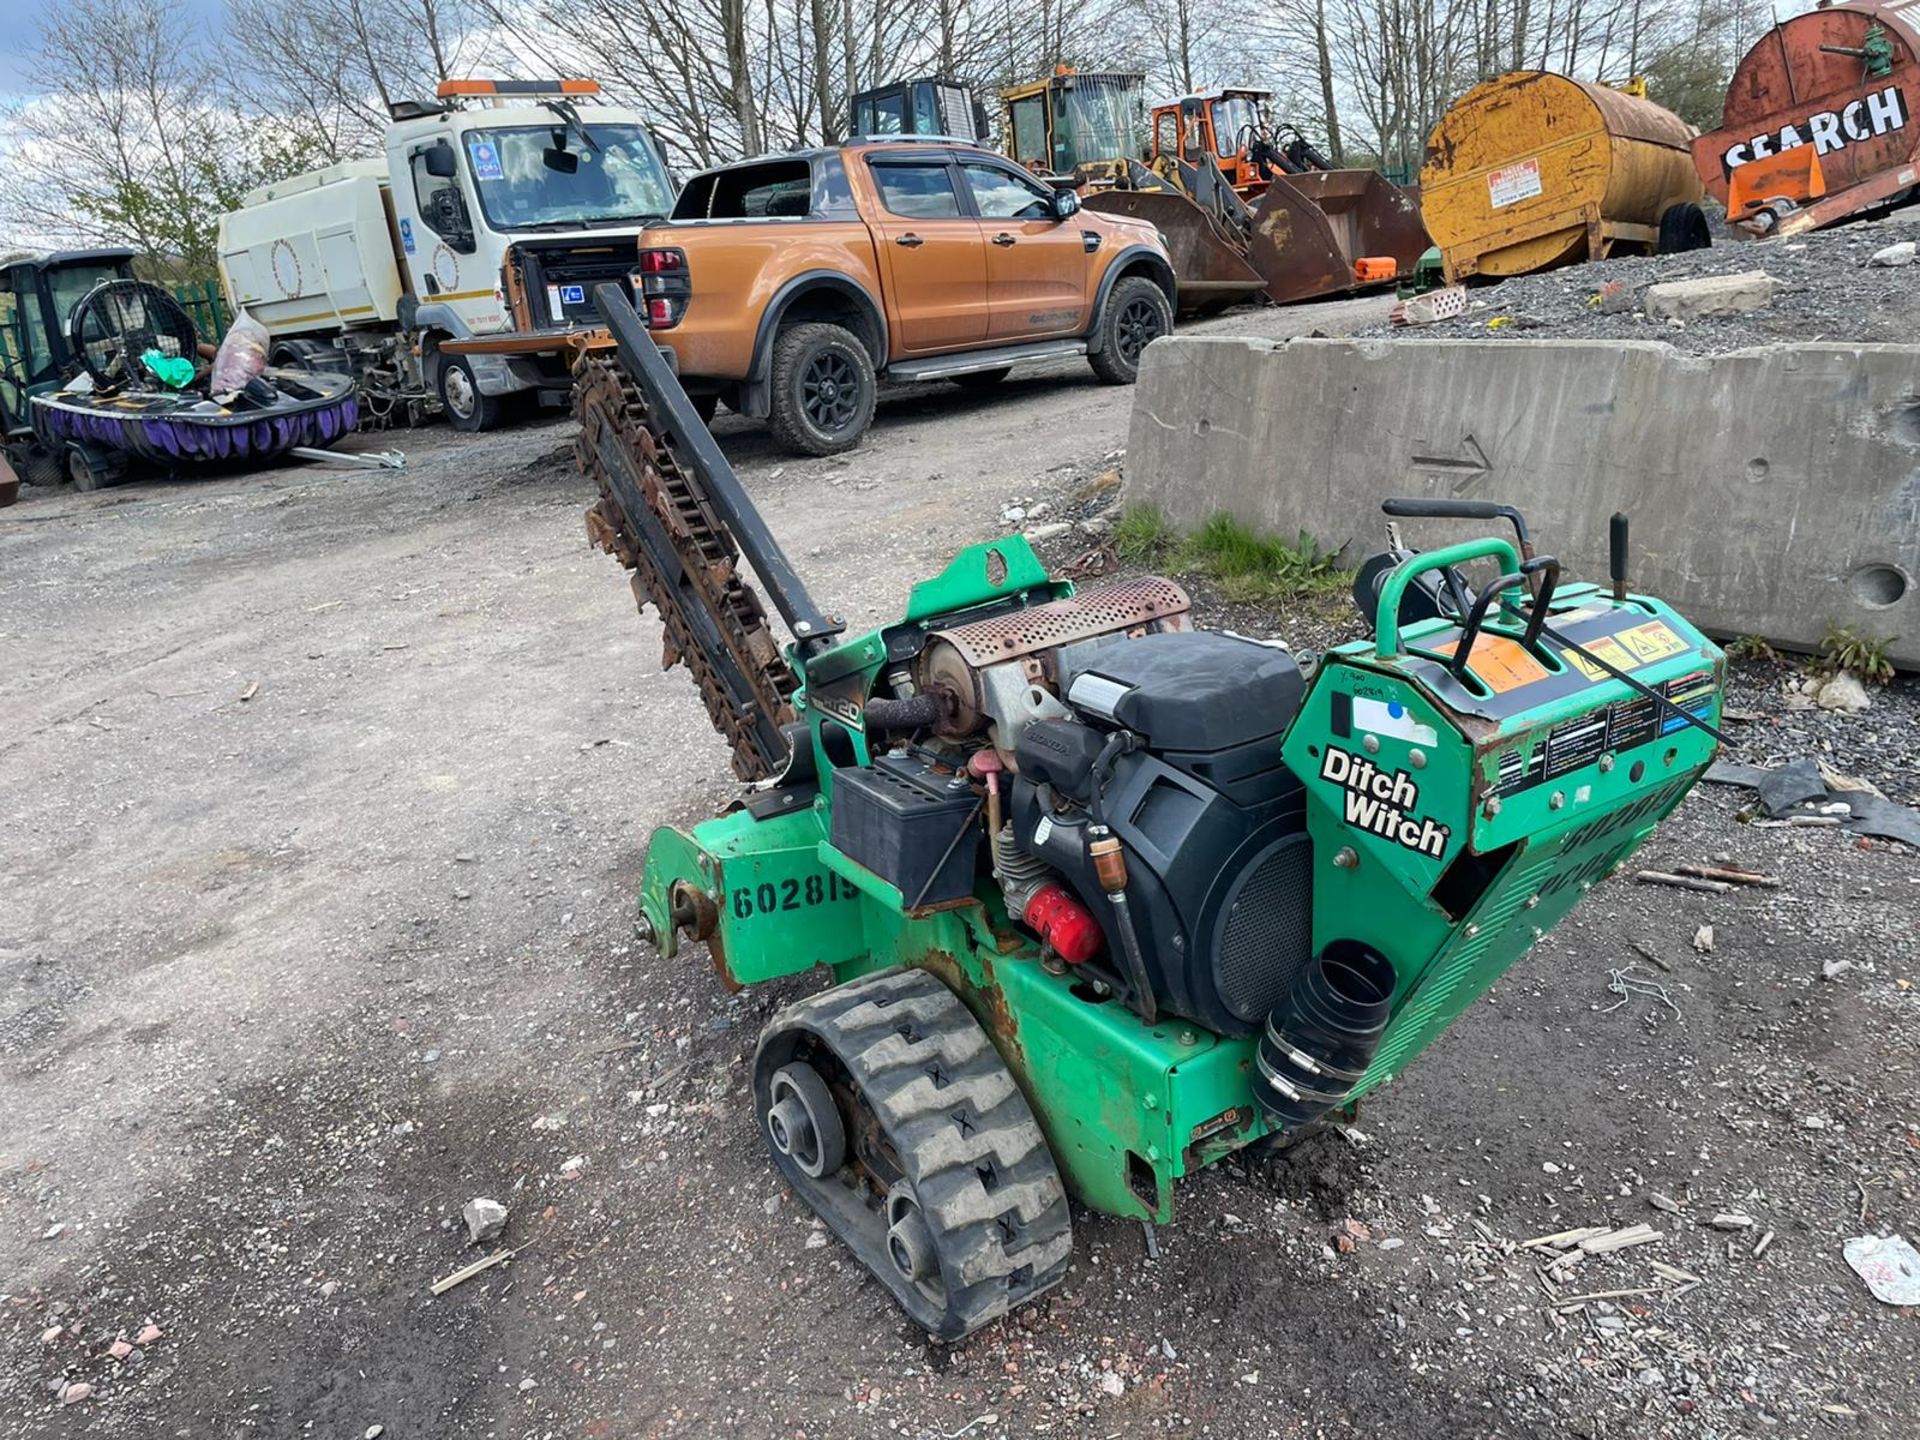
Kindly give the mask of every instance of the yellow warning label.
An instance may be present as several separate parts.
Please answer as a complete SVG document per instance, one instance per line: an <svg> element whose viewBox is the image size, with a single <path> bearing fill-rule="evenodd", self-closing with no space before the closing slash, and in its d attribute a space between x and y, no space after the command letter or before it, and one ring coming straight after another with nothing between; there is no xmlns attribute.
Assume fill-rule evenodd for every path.
<svg viewBox="0 0 1920 1440"><path fill-rule="evenodd" d="M1687 651L1688 645L1664 621L1652 621L1583 644L1585 652L1623 671L1631 671L1654 662ZM1577 651L1566 649L1561 652L1565 659L1590 680L1597 682L1610 677L1605 670Z"/></svg>
<svg viewBox="0 0 1920 1440"><path fill-rule="evenodd" d="M1550 672L1519 643L1511 638L1483 633L1476 635L1469 660L1471 671L1495 693L1504 693L1547 678ZM1437 649L1437 653L1452 655L1459 646L1457 641Z"/></svg>
<svg viewBox="0 0 1920 1440"><path fill-rule="evenodd" d="M1583 648L1592 655L1622 670L1631 670L1643 663L1619 644L1615 637L1603 637L1591 642L1585 642ZM1591 681L1597 682L1609 678L1606 670L1590 661L1584 654L1569 649L1563 651L1563 657Z"/></svg>
<svg viewBox="0 0 1920 1440"><path fill-rule="evenodd" d="M1665 622L1656 620L1619 632L1616 637L1624 647L1635 655L1640 664L1647 664L1683 652L1689 647Z"/></svg>

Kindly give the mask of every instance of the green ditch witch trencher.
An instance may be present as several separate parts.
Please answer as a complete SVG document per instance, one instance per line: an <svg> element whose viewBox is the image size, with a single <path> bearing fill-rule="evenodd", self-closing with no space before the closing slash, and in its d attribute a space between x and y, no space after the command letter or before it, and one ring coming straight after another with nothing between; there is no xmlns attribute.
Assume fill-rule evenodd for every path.
<svg viewBox="0 0 1920 1440"><path fill-rule="evenodd" d="M658 828L647 851L638 927L665 957L699 941L729 987L827 967L832 986L779 1012L760 1037L752 1070L753 1111L779 1171L914 1319L937 1339L956 1340L1061 1281L1072 1249L1069 1200L1110 1215L1170 1221L1177 1181L1243 1147L1298 1135L1394 1078L1593 887L1617 869L1700 777L1717 747L1723 656L1669 606L1626 590L1626 522L1616 520L1610 586L1565 582L1510 507L1460 500L1388 500L1389 515L1510 524L1505 533L1422 553L1395 545L1362 566L1354 591L1374 638L1335 648L1308 671L1284 646L1192 627L1182 588L1154 576L1085 589L1052 577L1018 534L969 547L909 593L898 619L858 634L812 599L621 291L597 295L618 347L577 367L578 462L600 487L588 533L632 571L635 596L660 614L667 662L687 665L745 788L725 813L687 830ZM748 568L792 637L778 643Z"/></svg>

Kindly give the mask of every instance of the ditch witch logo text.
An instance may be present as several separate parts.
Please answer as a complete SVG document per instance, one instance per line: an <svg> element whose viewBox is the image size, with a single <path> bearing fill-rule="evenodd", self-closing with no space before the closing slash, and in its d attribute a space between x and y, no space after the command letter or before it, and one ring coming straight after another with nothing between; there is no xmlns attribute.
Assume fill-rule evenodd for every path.
<svg viewBox="0 0 1920 1440"><path fill-rule="evenodd" d="M1419 789L1405 771L1384 772L1364 758L1329 746L1322 759L1321 778L1343 787L1345 823L1436 859L1442 858L1451 828L1408 813L1418 804Z"/></svg>
<svg viewBox="0 0 1920 1440"><path fill-rule="evenodd" d="M1880 91L1852 101L1837 110L1819 112L1799 121L1786 123L1777 131L1758 135L1729 147L1723 154L1723 164L1728 170L1808 144L1813 146L1816 157L1905 128L1909 118L1905 100L1899 86L1889 86Z"/></svg>

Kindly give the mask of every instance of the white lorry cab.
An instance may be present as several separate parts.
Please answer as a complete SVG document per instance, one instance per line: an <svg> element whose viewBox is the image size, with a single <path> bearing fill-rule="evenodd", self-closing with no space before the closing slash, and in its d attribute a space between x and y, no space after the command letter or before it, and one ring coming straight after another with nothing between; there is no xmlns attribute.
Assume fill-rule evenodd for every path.
<svg viewBox="0 0 1920 1440"><path fill-rule="evenodd" d="M600 86L591 80L441 82L435 100L394 102L382 159L345 162L254 190L219 223L220 268L229 299L269 327L272 363L351 372L373 418L412 421L439 408L459 430L487 430L503 420L509 395L531 391L542 403L566 404L574 355L610 344L592 303L593 286L613 280L631 289L639 229L673 209L674 187L660 142L637 113L599 102Z"/></svg>

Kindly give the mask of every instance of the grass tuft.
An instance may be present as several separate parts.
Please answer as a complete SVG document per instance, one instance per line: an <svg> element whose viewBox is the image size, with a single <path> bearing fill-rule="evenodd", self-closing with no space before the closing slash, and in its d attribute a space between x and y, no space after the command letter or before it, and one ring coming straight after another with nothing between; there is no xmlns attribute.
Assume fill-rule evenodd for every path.
<svg viewBox="0 0 1920 1440"><path fill-rule="evenodd" d="M1351 584L1351 572L1341 565L1339 551L1324 549L1304 532L1291 539L1259 535L1227 513L1215 514L1181 546L1175 559L1182 567L1215 579L1228 599L1247 604L1343 591Z"/></svg>
<svg viewBox="0 0 1920 1440"><path fill-rule="evenodd" d="M1830 621L1820 652L1819 666L1826 673L1849 673L1862 682L1885 685L1893 679L1895 670L1887 652L1892 640L1864 636L1851 627L1833 625Z"/></svg>
<svg viewBox="0 0 1920 1440"><path fill-rule="evenodd" d="M1157 508L1141 503L1127 508L1115 523L1112 542L1119 557L1129 561L1158 564L1215 580L1226 599L1238 603L1262 603L1345 591L1351 582L1351 571L1342 566L1338 550L1326 550L1304 532L1291 540L1260 535L1227 513L1218 513L1183 541Z"/></svg>
<svg viewBox="0 0 1920 1440"><path fill-rule="evenodd" d="M1116 522L1111 536L1115 551L1123 560L1152 563L1165 559L1175 547L1178 537L1157 507L1144 503L1127 506Z"/></svg>

